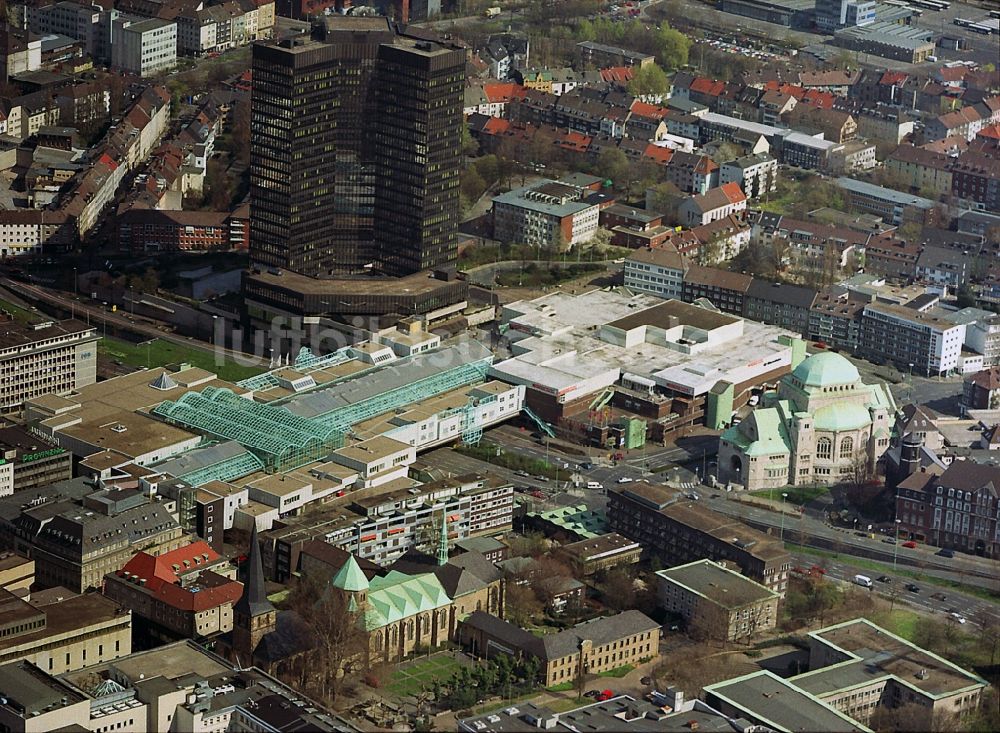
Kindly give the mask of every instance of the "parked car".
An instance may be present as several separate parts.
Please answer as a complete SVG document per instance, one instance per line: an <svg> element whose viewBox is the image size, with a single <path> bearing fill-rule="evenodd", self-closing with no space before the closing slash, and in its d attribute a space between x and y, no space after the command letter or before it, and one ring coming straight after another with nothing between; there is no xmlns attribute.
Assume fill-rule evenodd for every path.
<svg viewBox="0 0 1000 733"><path fill-rule="evenodd" d="M940 592L936 592L931 595L931 598L942 602L946 600L946 595Z"/></svg>
<svg viewBox="0 0 1000 733"><path fill-rule="evenodd" d="M903 543L902 542L902 547L910 549L914 549L917 547L917 543L913 541L907 541Z"/></svg>
<svg viewBox="0 0 1000 733"><path fill-rule="evenodd" d="M600 695L600 691L596 690L589 690L584 693L584 697L591 698L596 698Z"/></svg>
<svg viewBox="0 0 1000 733"><path fill-rule="evenodd" d="M884 583L890 583L893 581L892 580L889 576L883 575L877 578L878 581Z"/></svg>
<svg viewBox="0 0 1000 733"><path fill-rule="evenodd" d="M881 539L883 543L892 544L896 544L896 542L895 538L889 537Z"/></svg>
<svg viewBox="0 0 1000 733"><path fill-rule="evenodd" d="M617 481L618 484L624 484L631 483L635 480L634 479L630 477L620 477Z"/></svg>
<svg viewBox="0 0 1000 733"><path fill-rule="evenodd" d="M936 554L936 555L947 558L954 558L954 551L946 548L941 548Z"/></svg>
<svg viewBox="0 0 1000 733"><path fill-rule="evenodd" d="M920 587L912 583L906 584L906 590L915 594L920 592Z"/></svg>
<svg viewBox="0 0 1000 733"><path fill-rule="evenodd" d="M579 468L582 470L589 470L593 469L594 465L590 462L584 462L579 464Z"/></svg>
<svg viewBox="0 0 1000 733"><path fill-rule="evenodd" d="M965 624L966 620L964 616L956 612L950 613L951 618L955 620L958 624Z"/></svg>

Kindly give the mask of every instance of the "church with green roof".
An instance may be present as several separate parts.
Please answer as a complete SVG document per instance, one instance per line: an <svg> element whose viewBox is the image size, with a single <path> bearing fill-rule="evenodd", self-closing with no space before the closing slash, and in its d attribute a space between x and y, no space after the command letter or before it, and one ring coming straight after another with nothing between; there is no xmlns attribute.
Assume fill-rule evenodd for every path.
<svg viewBox="0 0 1000 733"><path fill-rule="evenodd" d="M777 391L766 395L763 402L743 421L725 431L720 438L719 459L719 480L751 490L779 488L789 485L833 484L854 479L860 475L873 475L878 461L889 447L896 406L889 390L884 384L864 384L856 368L849 360L837 353L825 352L810 356L780 380Z"/></svg>

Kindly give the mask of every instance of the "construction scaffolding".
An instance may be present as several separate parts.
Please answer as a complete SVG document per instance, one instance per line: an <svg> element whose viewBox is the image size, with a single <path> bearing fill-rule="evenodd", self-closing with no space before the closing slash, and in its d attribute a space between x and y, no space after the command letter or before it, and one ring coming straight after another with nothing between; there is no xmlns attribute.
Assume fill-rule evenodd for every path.
<svg viewBox="0 0 1000 733"><path fill-rule="evenodd" d="M175 401L165 401L154 409L152 413L171 423L222 439L235 440L257 456L269 472L287 470L324 457L330 451L343 446L344 434L335 428L293 414L285 409L262 404L236 395L229 389L209 386L198 392L187 392Z"/></svg>

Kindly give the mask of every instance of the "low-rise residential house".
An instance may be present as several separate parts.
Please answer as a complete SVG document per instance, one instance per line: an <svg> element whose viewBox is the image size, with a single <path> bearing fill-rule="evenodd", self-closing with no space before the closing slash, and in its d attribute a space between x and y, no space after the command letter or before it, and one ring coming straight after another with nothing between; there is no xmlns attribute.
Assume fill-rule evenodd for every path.
<svg viewBox="0 0 1000 733"><path fill-rule="evenodd" d="M948 247L926 246L920 254L916 262L915 275L918 280L940 286L948 287L956 290L967 284L978 253L978 248L972 251Z"/></svg>
<svg viewBox="0 0 1000 733"><path fill-rule="evenodd" d="M750 244L751 227L738 216L732 214L691 229L688 233L697 240L697 248L678 244L678 248L684 256L695 259L702 265L711 265L734 258Z"/></svg>
<svg viewBox="0 0 1000 733"><path fill-rule="evenodd" d="M660 605L669 613L677 614L683 618L689 632L712 639L726 641L750 640L775 628L777 621L777 609L780 595L772 590L719 563L708 560L701 560L657 572Z"/></svg>
<svg viewBox="0 0 1000 733"><path fill-rule="evenodd" d="M675 151L670 158L665 170L665 177L667 181L673 183L682 191L694 194L704 194L720 184L719 173L719 165L709 157L705 155Z"/></svg>
<svg viewBox="0 0 1000 733"><path fill-rule="evenodd" d="M737 183L726 183L703 194L699 194L686 199L678 206L678 215L682 224L690 228L700 226L732 215L741 216L747 207L747 198Z"/></svg>
<svg viewBox="0 0 1000 733"><path fill-rule="evenodd" d="M965 377L963 384L962 407L966 410L995 410L1000 409L1000 367L994 366Z"/></svg>

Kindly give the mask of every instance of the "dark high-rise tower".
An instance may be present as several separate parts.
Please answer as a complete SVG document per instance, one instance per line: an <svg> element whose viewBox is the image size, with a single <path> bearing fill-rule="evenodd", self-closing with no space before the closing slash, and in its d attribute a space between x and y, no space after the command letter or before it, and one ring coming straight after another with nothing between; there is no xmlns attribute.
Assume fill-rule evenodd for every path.
<svg viewBox="0 0 1000 733"><path fill-rule="evenodd" d="M453 261L459 212L458 179L464 52L459 48L404 35L383 18L332 16L316 24L311 35L254 45L251 141L251 261L259 265L288 270L315 278L330 278L369 272L402 275Z"/></svg>

